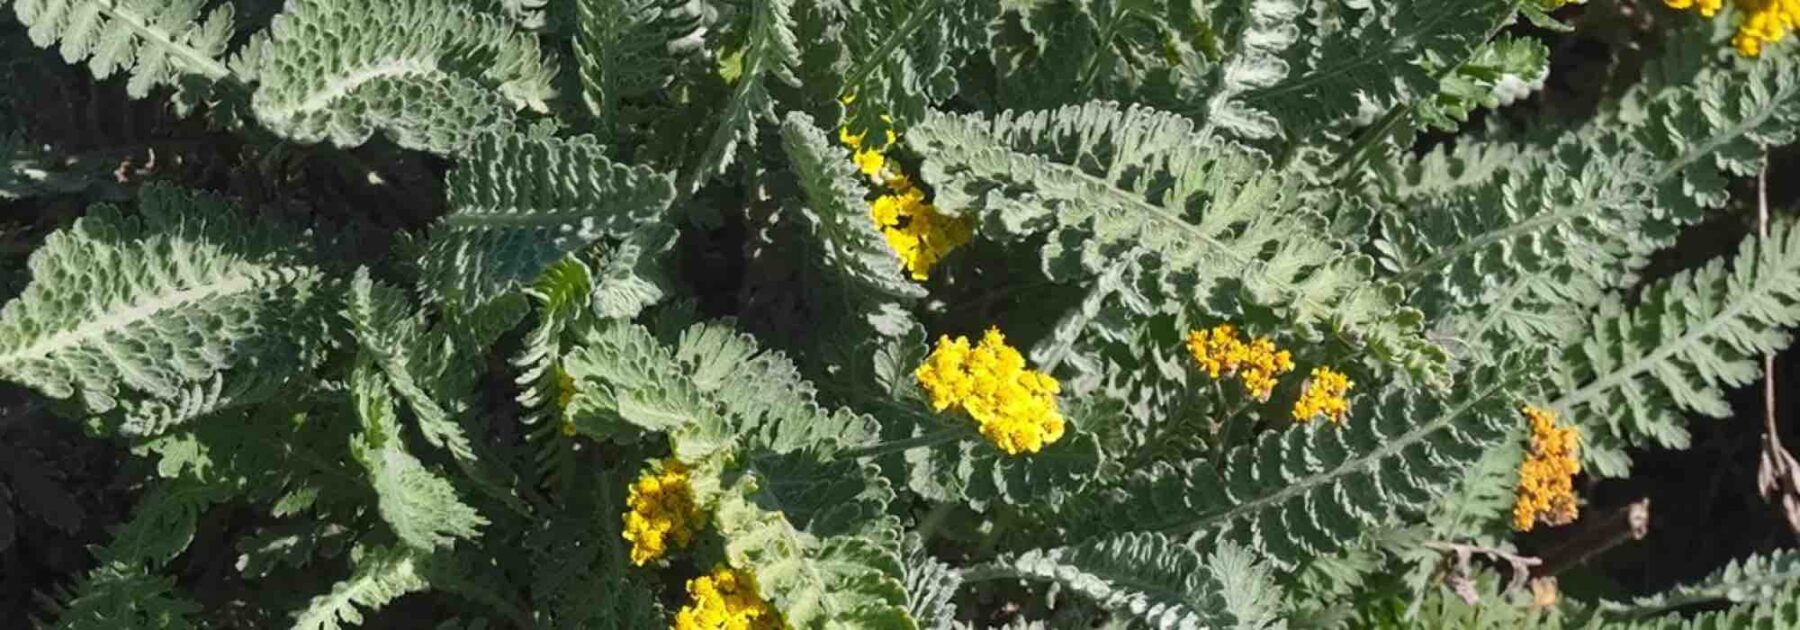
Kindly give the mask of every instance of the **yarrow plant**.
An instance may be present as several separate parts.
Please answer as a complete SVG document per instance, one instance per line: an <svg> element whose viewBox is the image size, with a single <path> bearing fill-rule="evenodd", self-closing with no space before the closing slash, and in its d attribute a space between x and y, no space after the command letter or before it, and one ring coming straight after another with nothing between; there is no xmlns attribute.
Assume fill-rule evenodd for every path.
<svg viewBox="0 0 1800 630"><path fill-rule="evenodd" d="M1791 190L1763 185L1800 132L1800 61L1787 41L1799 15L1794 1L1332 0L881 0L0 0L0 466L0 617L69 628L586 628L767 629L1525 627L1800 627L1800 560L1785 551L1741 559L1699 582L1621 602L1615 572L1660 539L1614 545L1611 496L1579 489L1632 474L1633 460L1690 447L1695 424L1724 416L1800 322L1800 238ZM1771 427L1762 442L1764 489L1773 505L1800 505L1790 457Z"/></svg>

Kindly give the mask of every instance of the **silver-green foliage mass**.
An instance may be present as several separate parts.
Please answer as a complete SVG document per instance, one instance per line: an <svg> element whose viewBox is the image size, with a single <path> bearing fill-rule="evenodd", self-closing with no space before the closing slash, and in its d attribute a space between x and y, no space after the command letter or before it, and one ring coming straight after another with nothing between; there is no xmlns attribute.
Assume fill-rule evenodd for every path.
<svg viewBox="0 0 1800 630"><path fill-rule="evenodd" d="M1750 59L1732 48L1738 9L1716 20L1642 3L1506 1L850 0L0 0L0 381L0 491L0 558L35 590L2 618L74 628L298 627L656 628L718 608L764 610L788 628L1446 627L1543 623L1595 627L1800 626L1800 562L1785 549L1751 555L1666 592L1597 598L1575 578L1558 597L1510 586L1490 560L1554 549L1585 523L1513 536L1534 505L1517 499L1563 486L1531 466L1534 406L1580 435L1572 502L1584 521L1616 507L1590 478L1626 476L1646 448L1687 449L1697 416L1723 417L1800 324L1800 238L1784 168L1800 122L1800 47L1778 40ZM730 569L742 591L714 599L696 578ZM1577 570L1602 578L1616 565L1604 556ZM1756 423L1736 418L1729 436L1754 437Z"/></svg>

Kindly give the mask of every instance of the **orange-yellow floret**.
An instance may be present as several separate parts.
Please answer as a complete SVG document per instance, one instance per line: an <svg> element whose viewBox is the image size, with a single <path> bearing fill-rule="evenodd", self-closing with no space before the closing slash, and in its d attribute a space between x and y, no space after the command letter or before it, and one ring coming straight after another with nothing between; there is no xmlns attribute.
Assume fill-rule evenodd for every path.
<svg viewBox="0 0 1800 630"><path fill-rule="evenodd" d="M1736 5L1745 15L1741 18L1732 44L1742 56L1759 56L1763 47L1767 44L1779 41L1800 24L1800 0L1737 0Z"/></svg>
<svg viewBox="0 0 1800 630"><path fill-rule="evenodd" d="M1530 449L1519 468L1519 478L1513 511L1513 528L1519 531L1531 531L1539 521L1557 527L1573 521L1579 514L1573 486L1573 477L1581 472L1579 457L1579 437L1574 427L1557 425L1557 417L1552 411L1527 405L1522 411L1530 423Z"/></svg>
<svg viewBox="0 0 1800 630"><path fill-rule="evenodd" d="M1056 403L1061 386L1052 376L1026 368L1024 357L1015 349L1007 345L1003 334L990 327L977 346L972 347L967 337L941 337L934 351L915 372L915 378L930 397L935 410L961 409L977 422L981 434L1003 452L1012 455L1037 452L1062 437L1067 427Z"/></svg>
<svg viewBox="0 0 1800 630"><path fill-rule="evenodd" d="M759 595L753 574L720 565L709 574L688 580L686 587L691 601L677 612L672 630L778 630L784 626L779 613Z"/></svg>
<svg viewBox="0 0 1800 630"><path fill-rule="evenodd" d="M1724 0L1665 0L1665 4L1671 8L1679 10L1686 10L1691 9L1695 10L1705 17L1713 17L1722 6Z"/></svg>
<svg viewBox="0 0 1800 630"><path fill-rule="evenodd" d="M952 250L968 242L972 233L967 221L941 214L924 197L924 191L908 185L905 189L882 195L870 203L871 218L882 232L887 243L900 259L911 277L918 282L927 279L930 270Z"/></svg>
<svg viewBox="0 0 1800 630"><path fill-rule="evenodd" d="M658 470L647 471L629 487L627 502L627 510L623 515L623 537L633 545L630 554L633 565L641 566L666 554L669 549L686 546L694 534L703 524L699 507L695 500L688 469L678 461L670 460Z"/></svg>
<svg viewBox="0 0 1800 630"><path fill-rule="evenodd" d="M1237 375L1249 393L1258 400L1267 400L1280 377L1295 368L1289 351L1277 349L1272 340L1258 337L1246 343L1239 335L1236 328L1229 324L1221 324L1205 331L1194 330L1189 332L1186 343L1189 351L1201 368L1213 379Z"/></svg>
<svg viewBox="0 0 1800 630"><path fill-rule="evenodd" d="M1734 47L1740 55L1751 57L1759 56L1766 45L1782 40L1790 32L1800 26L1800 0L1733 0L1733 5L1741 13L1732 42ZM1680 10L1692 9L1706 17L1713 17L1723 5L1723 0L1663 0L1667 6Z"/></svg>
<svg viewBox="0 0 1800 630"><path fill-rule="evenodd" d="M1328 421L1334 424L1342 424L1348 411L1347 393L1353 384L1346 375L1329 368L1317 367L1312 370L1310 376L1303 386L1301 394L1292 411L1292 415L1297 422L1305 423L1320 415L1325 416Z"/></svg>
<svg viewBox="0 0 1800 630"><path fill-rule="evenodd" d="M839 129L839 141L853 151L852 159L861 173L883 186L884 191L870 201L870 216L886 242L900 260L911 278L918 282L927 279L931 270L951 251L969 241L973 233L969 221L940 213L926 198L926 193L886 158L885 151L897 141L895 131L885 130L885 141L881 146L865 145L866 131L854 135L845 127Z"/></svg>

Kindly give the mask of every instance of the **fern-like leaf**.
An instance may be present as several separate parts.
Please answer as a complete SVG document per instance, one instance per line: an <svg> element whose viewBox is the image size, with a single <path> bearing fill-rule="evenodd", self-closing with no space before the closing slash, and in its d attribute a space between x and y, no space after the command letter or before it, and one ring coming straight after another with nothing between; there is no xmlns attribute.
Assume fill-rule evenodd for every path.
<svg viewBox="0 0 1800 630"><path fill-rule="evenodd" d="M96 568L75 585L69 598L57 607L59 611L56 627L62 630L180 630L205 627L200 623L202 610L200 604L180 596L174 578L156 574L141 566L110 564Z"/></svg>
<svg viewBox="0 0 1800 630"><path fill-rule="evenodd" d="M1234 3L1227 3L1221 8L1231 12L1240 24L1230 56L1217 68L1215 84L1206 98L1203 111L1199 112L1203 132L1215 129L1239 138L1254 139L1270 138L1280 133L1280 121L1274 114L1245 102L1246 96L1260 89L1271 88L1287 77L1291 67L1281 56L1299 40L1299 30L1293 23L1303 10L1300 2L1293 0L1240 0Z"/></svg>
<svg viewBox="0 0 1800 630"><path fill-rule="evenodd" d="M1568 346L1546 385L1555 407L1582 426L1591 446L1583 452L1602 475L1624 474L1618 451L1623 445L1652 443L1680 448L1688 442L1680 410L1689 410L1717 418L1731 415L1723 389L1746 384L1760 374L1759 358L1787 346L1789 330L1800 323L1800 231L1789 221L1771 227L1769 238L1746 241L1729 263L1721 259L1650 286L1629 310L1617 297L1605 301L1591 321L1592 337Z"/></svg>
<svg viewBox="0 0 1800 630"><path fill-rule="evenodd" d="M807 453L753 456L740 478L720 499L714 518L732 566L753 570L760 591L782 614L784 622L795 628L859 627L864 628L917 628L906 612L907 598L901 576L898 520L883 513L894 494L875 468L853 463L826 463Z"/></svg>
<svg viewBox="0 0 1800 630"><path fill-rule="evenodd" d="M1601 613L1615 619L1648 617L1689 606L1725 601L1737 604L1775 599L1800 587L1800 553L1784 550L1731 561L1724 567L1695 582L1680 585L1656 595L1636 598L1629 602L1602 602Z"/></svg>
<svg viewBox="0 0 1800 630"><path fill-rule="evenodd" d="M128 521L114 531L112 541L94 551L98 566L76 584L55 608L59 609L58 627L88 629L167 629L197 627L192 616L200 612L199 605L177 595L174 580L154 573L155 569L167 563L187 549L194 538L201 513L230 494L218 486L209 486L185 478L163 482L144 496Z"/></svg>
<svg viewBox="0 0 1800 630"><path fill-rule="evenodd" d="M922 118L928 108L957 94L960 80L953 61L983 45L994 7L991 3L969 3L950 0L881 0L867 3L826 0L800 3L794 9L801 50L799 71L806 98L802 104L828 121L836 118L821 109L851 96L845 107L849 110L841 123L853 133L877 139L889 129L906 126Z"/></svg>
<svg viewBox="0 0 1800 630"><path fill-rule="evenodd" d="M1326 236L1321 217L1301 206L1293 179L1271 169L1257 156L1227 142L1193 134L1193 123L1181 117L1145 108L1093 103L1048 111L1002 114L992 119L935 113L907 136L924 158L924 180L935 187L938 208L976 217L986 235L1003 240L1023 240L1041 235L1044 272L1053 279L1094 283L1121 267L1153 270L1151 278L1123 278L1115 288L1154 295L1120 300L1146 316L1156 315L1154 307L1175 299L1206 310L1231 310L1196 302L1222 294L1238 308L1256 305L1277 309L1297 328L1326 324L1357 340L1375 357L1429 380L1442 379L1443 352L1419 336L1421 314L1399 303L1399 288L1372 281L1370 259L1350 253Z"/></svg>
<svg viewBox="0 0 1800 630"><path fill-rule="evenodd" d="M1659 617L1626 622L1597 615L1589 620L1588 628L1625 628L1629 630L1719 630L1735 628L1785 628L1800 625L1800 588L1789 586L1779 590L1766 599L1737 604L1726 609L1694 614L1671 612Z"/></svg>
<svg viewBox="0 0 1800 630"><path fill-rule="evenodd" d="M1227 542L1205 556L1159 533L1129 533L1066 547L1031 551L970 569L968 580L1014 577L1057 582L1120 615L1128 616L1149 627L1162 629L1215 627L1262 628L1278 625L1282 599L1271 574L1244 548Z"/></svg>
<svg viewBox="0 0 1800 630"><path fill-rule="evenodd" d="M904 573L908 614L918 623L920 628L951 628L956 614L956 607L953 599L963 583L963 573L927 553L917 536L909 534L905 541Z"/></svg>
<svg viewBox="0 0 1800 630"><path fill-rule="evenodd" d="M813 448L827 453L868 444L879 434L874 419L843 409L828 411L815 402L816 392L784 355L760 349L749 337L717 325L697 325L684 332L672 351L639 325L601 323L567 359L565 367L577 386L570 408L577 430L602 437L618 429L606 424L617 419L645 430L669 432L679 458L695 462L728 447L769 449L780 454Z"/></svg>
<svg viewBox="0 0 1800 630"><path fill-rule="evenodd" d="M392 394L371 358L366 357L351 375L350 392L363 431L351 444L351 454L367 472L376 495L379 514L405 545L426 552L454 544L455 540L475 537L487 522L477 511L462 502L450 482L432 472L406 449Z"/></svg>
<svg viewBox="0 0 1800 630"><path fill-rule="evenodd" d="M1163 465L1133 474L1112 490L1084 495L1070 505L1070 526L1077 535L1130 529L1174 532L1239 542L1278 568L1289 569L1317 555L1334 551L1369 529L1421 511L1455 484L1461 474L1519 418L1511 397L1519 366L1483 367L1448 396L1423 395L1399 387L1358 401L1345 427L1316 424L1263 434L1255 444L1231 450L1221 464L1198 460L1179 467Z"/></svg>
<svg viewBox="0 0 1800 630"><path fill-rule="evenodd" d="M757 118L774 119L772 98L765 84L765 75L771 74L788 84L798 82L791 69L799 62L792 15L793 0L752 0L744 11L745 17L744 41L739 59L740 69L726 103L716 117L718 121L698 159L683 176L677 190L684 197L691 195L713 177L721 173L733 163L739 144L754 144Z"/></svg>
<svg viewBox="0 0 1800 630"><path fill-rule="evenodd" d="M650 96L671 82L675 64L680 55L700 50L706 30L700 22L704 8L699 0L581 0L575 4L578 17L574 51L579 66L583 100L589 110L600 122L601 137L610 137L621 128L620 111L623 101Z"/></svg>
<svg viewBox="0 0 1800 630"><path fill-rule="evenodd" d="M234 368L261 372L260 379L280 379L307 366L318 342L316 333L319 274L279 230L240 218L228 204L211 196L152 185L141 191L136 216L103 204L70 227L51 235L30 259L33 282L0 312L0 377L33 387L53 398L76 398L89 413L101 414L126 407L147 413L117 429L151 435L168 427L153 414L163 410L134 407L130 400L189 401L196 388L216 387L222 374L235 381Z"/></svg>
<svg viewBox="0 0 1800 630"><path fill-rule="evenodd" d="M363 623L363 612L375 610L406 594L427 589L430 585L422 574L416 552L399 546L378 548L358 548L353 552L352 563L354 568L351 576L333 586L329 593L312 598L307 607L295 614L294 629L299 630L340 630L346 623L353 626Z"/></svg>
<svg viewBox="0 0 1800 630"><path fill-rule="evenodd" d="M925 289L905 278L899 258L887 243L869 214L866 189L846 150L832 146L830 140L804 113L790 113L782 127L782 140L792 169L806 195L804 214L810 229L819 242L822 267L842 274L848 282L873 293L898 298L916 299L925 295Z"/></svg>
<svg viewBox="0 0 1800 630"><path fill-rule="evenodd" d="M233 76L223 59L228 41L233 33L233 4L223 1L202 16L205 0L14 0L12 8L35 44L46 49L56 44L67 63L86 62L95 77L102 80L120 71L130 75L126 90L133 98L143 98L156 86L177 85L184 76L195 76L207 81L225 80Z"/></svg>
<svg viewBox="0 0 1800 630"><path fill-rule="evenodd" d="M543 56L534 37L517 31L502 18L481 14L443 0L293 0L270 27L271 41L258 72L259 81L252 104L256 118L270 130L302 144L329 141L338 146L358 146L379 129L400 146L440 153L461 153L484 132L509 126L516 108L545 109L556 67L554 60Z"/></svg>
<svg viewBox="0 0 1800 630"><path fill-rule="evenodd" d="M1419 61L1427 59L1462 60L1472 55L1499 27L1512 18L1513 2L1440 2L1436 0L1400 0L1372 10L1343 12L1348 16L1319 15L1343 10L1316 4L1303 22L1311 28L1305 39L1313 45L1292 49L1287 57L1292 67L1288 77L1279 83L1250 92L1245 99L1251 105L1274 113L1282 121L1287 136L1305 140L1306 134L1356 116L1366 106L1377 111L1423 99L1438 92L1439 80Z"/></svg>
<svg viewBox="0 0 1800 630"><path fill-rule="evenodd" d="M358 269L345 301L345 315L361 348L384 373L389 384L414 411L421 430L431 444L448 450L462 460L475 459L474 450L459 421L460 414L468 405L467 381L473 378L467 365L452 361L456 348L455 341L441 331L429 329L421 314L414 311L401 291L374 281L366 269Z"/></svg>
<svg viewBox="0 0 1800 630"><path fill-rule="evenodd" d="M1413 301L1442 322L1442 329L1480 354L1519 345L1558 346L1606 289L1628 286L1651 251L1673 244L1674 229L1696 221L1726 200L1726 176L1755 173L1762 148L1792 141L1792 124L1800 118L1800 61L1783 55L1741 70L1699 66L1665 79L1677 85L1654 93L1642 86L1626 97L1637 104L1632 117L1601 120L1548 150L1526 149L1523 160L1503 169L1492 163L1509 153L1501 150L1475 167L1482 183L1472 190L1458 188L1383 217L1376 246L1396 282L1421 289Z"/></svg>
<svg viewBox="0 0 1800 630"><path fill-rule="evenodd" d="M451 211L434 226L422 265L423 282L429 298L443 300L467 312L535 279L552 263L605 237L623 238L661 219L674 193L668 178L644 167L630 167L608 160L602 147L591 136L571 139L533 138L515 134L491 134L476 140L467 158L446 178Z"/></svg>

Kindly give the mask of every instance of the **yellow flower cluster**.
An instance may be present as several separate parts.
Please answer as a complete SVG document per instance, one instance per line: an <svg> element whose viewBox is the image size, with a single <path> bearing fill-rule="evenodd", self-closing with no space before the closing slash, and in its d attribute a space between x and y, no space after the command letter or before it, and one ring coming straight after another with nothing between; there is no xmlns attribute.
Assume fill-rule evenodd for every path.
<svg viewBox="0 0 1800 630"><path fill-rule="evenodd" d="M871 218L903 263L911 277L917 281L924 281L933 267L951 251L969 241L972 231L968 221L944 215L925 199L925 192L908 177L891 166L884 153L897 140L894 131L886 131L885 143L878 147L864 143L866 133L852 135L846 127L839 131L839 140L854 151L853 160L862 173L885 187L886 191L870 202Z"/></svg>
<svg viewBox="0 0 1800 630"><path fill-rule="evenodd" d="M1580 472L1578 433L1572 426L1558 426L1554 412L1533 406L1526 406L1522 410L1529 422L1531 431L1529 451L1520 466L1513 513L1513 528L1519 531L1531 531L1539 520L1552 526L1560 526L1573 521L1579 515L1573 487L1573 477Z"/></svg>
<svg viewBox="0 0 1800 630"><path fill-rule="evenodd" d="M852 135L847 126L839 130L840 142L854 151L853 160L860 172L879 183L885 180L884 173L886 165L885 150L897 141L896 133L891 129L885 131L885 141L880 147L864 146L864 141L868 132Z"/></svg>
<svg viewBox="0 0 1800 630"><path fill-rule="evenodd" d="M1722 6L1724 0L1665 0L1665 4L1671 8L1681 10L1694 9L1705 17L1713 17Z"/></svg>
<svg viewBox="0 0 1800 630"><path fill-rule="evenodd" d="M1271 340L1259 337L1246 342L1240 337L1236 328L1229 324L1221 324L1206 331L1193 330L1188 333L1187 348L1200 366L1213 379L1237 375L1247 389L1257 400L1267 400L1281 375L1291 372L1295 367L1289 351L1277 349Z"/></svg>
<svg viewBox="0 0 1800 630"><path fill-rule="evenodd" d="M1732 43L1740 55L1751 57L1759 56L1764 46L1781 40L1791 31L1800 26L1800 0L1733 0L1735 6L1742 14ZM1663 0L1669 7L1680 10L1692 9L1706 17L1713 17L1722 6L1724 0Z"/></svg>
<svg viewBox="0 0 1800 630"><path fill-rule="evenodd" d="M1349 408L1346 395L1353 385L1346 375L1329 368L1317 367L1312 370L1309 378L1303 386L1301 394L1292 411L1293 417L1297 422L1305 423L1317 416L1324 415L1332 424L1342 424Z"/></svg>
<svg viewBox="0 0 1800 630"><path fill-rule="evenodd" d="M632 543L631 558L634 565L641 566L666 554L672 541L674 548L687 545L696 531L703 525L686 466L671 459L659 471L648 471L630 486L627 503L629 507L623 516L624 526L623 537Z"/></svg>
<svg viewBox="0 0 1800 630"><path fill-rule="evenodd" d="M1056 405L1061 386L1052 376L1026 368L1023 356L1015 349L1007 345L1003 333L990 327L978 346L972 348L967 337L940 337L935 350L914 373L918 383L928 392L937 411L961 407L979 424L981 434L1006 454L1034 453L1062 438L1066 424Z"/></svg>
<svg viewBox="0 0 1800 630"><path fill-rule="evenodd" d="M688 580L686 589L693 601L678 610L672 630L778 630L784 626L779 615L759 594L753 575L720 565L710 574Z"/></svg>

